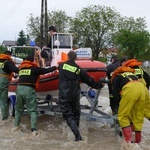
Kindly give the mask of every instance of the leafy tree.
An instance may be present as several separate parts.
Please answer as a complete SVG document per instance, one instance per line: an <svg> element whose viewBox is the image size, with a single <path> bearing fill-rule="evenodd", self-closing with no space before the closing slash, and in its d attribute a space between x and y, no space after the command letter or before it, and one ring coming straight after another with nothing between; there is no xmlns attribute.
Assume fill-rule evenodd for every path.
<svg viewBox="0 0 150 150"><path fill-rule="evenodd" d="M48 24L49 26L53 25L57 28L58 32L71 32L75 34L74 45L78 45L80 47L88 47L92 48L93 52L93 58L98 60L98 54L103 50L109 48L116 48L120 50L120 54L129 55L127 56L134 57L132 56L139 57L148 52L149 45L149 32L145 30L146 26L145 18L137 18L136 20L132 17L129 18L125 17L121 17L121 15L112 8L98 5L92 5L87 7L76 13L76 15L74 18L66 15L65 11L57 10L52 11L48 11ZM27 29L29 37L35 39L36 43L40 43L42 39L45 43L45 38L41 39L40 28L41 17L35 17L31 14L27 25ZM45 28L44 31L48 31Z"/></svg>
<svg viewBox="0 0 150 150"><path fill-rule="evenodd" d="M8 48L1 45L0 46L0 54L4 53L7 49Z"/></svg>
<svg viewBox="0 0 150 150"><path fill-rule="evenodd" d="M114 10L109 7L102 6L98 5L99 6L93 5L87 7L82 9L81 11L76 13L76 17L72 19L72 20L70 23L70 32L76 33L75 34L75 40L74 42L81 47L91 47L93 51L93 57L94 59L98 59L98 55L102 49L104 49L107 47L112 47L112 44L111 37L115 30L116 24L118 19L119 21L120 17L120 14Z"/></svg>
<svg viewBox="0 0 150 150"><path fill-rule="evenodd" d="M72 18L73 17L68 16L65 11L59 10L55 10L53 11L49 11L48 14L48 23L51 27L51 25L55 26L58 32L63 32L61 33L68 32L69 27L69 23Z"/></svg>
<svg viewBox="0 0 150 150"><path fill-rule="evenodd" d="M72 17L67 16L66 12L61 10L55 10L53 11L48 11L48 26L51 26L52 25L56 27L58 32L67 32L69 27L67 26L69 26L69 22L71 18ZM47 42L46 41L45 36L43 37L44 39L41 39L40 28L41 22L41 18L39 17L33 17L33 16L31 13L27 24L27 29L28 33L30 36L30 38L34 38L36 42L36 43L40 43L41 40L43 40L43 43ZM43 31L47 31L48 33L48 29L45 29L45 26L43 26Z"/></svg>
<svg viewBox="0 0 150 150"><path fill-rule="evenodd" d="M40 40L40 18L39 17L35 17L34 19L33 14L30 14L29 21L28 19L27 26L27 30L28 34L31 39L36 39L34 40L38 43Z"/></svg>
<svg viewBox="0 0 150 150"><path fill-rule="evenodd" d="M114 35L112 39L113 39L114 43L118 49L126 55L132 58L134 57L138 57L137 58L143 55L147 50L149 46L150 39L150 35L148 31L145 30L146 26L146 24L144 18L139 18L135 19L131 17L129 18L126 17L121 19L119 24L118 25L118 30L115 35Z"/></svg>
<svg viewBox="0 0 150 150"><path fill-rule="evenodd" d="M22 29L19 33L19 36L17 40L17 45L20 46L26 45L27 39L23 30Z"/></svg>
<svg viewBox="0 0 150 150"><path fill-rule="evenodd" d="M143 55L140 56L139 60L145 61L146 60L150 60L150 46L149 46L146 51L145 51Z"/></svg>

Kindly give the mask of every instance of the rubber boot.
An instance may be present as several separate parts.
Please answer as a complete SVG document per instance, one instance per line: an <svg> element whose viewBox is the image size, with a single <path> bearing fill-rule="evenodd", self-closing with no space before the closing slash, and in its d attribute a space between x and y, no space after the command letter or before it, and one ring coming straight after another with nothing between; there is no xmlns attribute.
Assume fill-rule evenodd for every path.
<svg viewBox="0 0 150 150"><path fill-rule="evenodd" d="M83 139L82 138L79 131L75 121L69 118L69 119L66 120L67 123L70 128L74 134L75 136L75 141L79 141Z"/></svg>
<svg viewBox="0 0 150 150"><path fill-rule="evenodd" d="M135 131L135 143L140 143L141 141L141 131Z"/></svg>
<svg viewBox="0 0 150 150"><path fill-rule="evenodd" d="M132 142L132 131L130 126L128 127L122 128L123 134L126 142Z"/></svg>

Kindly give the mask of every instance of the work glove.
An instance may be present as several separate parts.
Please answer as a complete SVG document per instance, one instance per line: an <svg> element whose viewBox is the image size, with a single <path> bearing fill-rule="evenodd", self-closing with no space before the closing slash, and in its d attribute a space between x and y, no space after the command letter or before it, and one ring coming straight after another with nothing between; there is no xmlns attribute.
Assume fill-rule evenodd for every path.
<svg viewBox="0 0 150 150"><path fill-rule="evenodd" d="M100 77L100 82L103 83L109 83L111 81L109 79L101 78Z"/></svg>
<svg viewBox="0 0 150 150"><path fill-rule="evenodd" d="M50 67L54 70L57 70L59 68L55 66Z"/></svg>
<svg viewBox="0 0 150 150"><path fill-rule="evenodd" d="M104 78L100 78L99 83L101 86L100 88L103 88L105 85L106 82L107 84L108 80Z"/></svg>
<svg viewBox="0 0 150 150"><path fill-rule="evenodd" d="M18 74L15 74L13 78L15 78L15 80L18 76Z"/></svg>
<svg viewBox="0 0 150 150"><path fill-rule="evenodd" d="M103 88L105 84L100 81L98 83L97 81L97 86L95 87L96 89Z"/></svg>

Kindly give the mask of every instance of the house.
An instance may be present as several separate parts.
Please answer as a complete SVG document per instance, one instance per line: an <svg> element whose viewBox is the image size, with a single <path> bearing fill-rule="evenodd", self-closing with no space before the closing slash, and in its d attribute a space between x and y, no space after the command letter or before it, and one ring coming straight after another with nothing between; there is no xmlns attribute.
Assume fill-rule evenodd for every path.
<svg viewBox="0 0 150 150"><path fill-rule="evenodd" d="M10 48L8 47L15 46L17 45L17 41L3 41L2 44L2 46L7 47L8 50Z"/></svg>

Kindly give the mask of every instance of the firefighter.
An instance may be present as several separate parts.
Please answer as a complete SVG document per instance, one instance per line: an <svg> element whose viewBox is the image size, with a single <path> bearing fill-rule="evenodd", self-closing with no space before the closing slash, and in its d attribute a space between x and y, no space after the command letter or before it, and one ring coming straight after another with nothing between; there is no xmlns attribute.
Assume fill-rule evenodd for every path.
<svg viewBox="0 0 150 150"><path fill-rule="evenodd" d="M2 120L6 120L8 117L8 90L9 82L12 78L13 76L13 72L18 73L19 70L15 65L12 59L11 58L11 53L10 51L6 51L4 54L0 54L0 103L2 118Z"/></svg>
<svg viewBox="0 0 150 150"><path fill-rule="evenodd" d="M52 71L56 70L56 67L54 66L50 68L42 68L38 67L36 63L34 63L34 57L29 55L29 56L26 57L26 60L21 63L19 67L19 77L18 86L16 91L16 95L15 114L15 128L13 128L13 131L18 130L20 127L21 116L24 110L24 106L26 103L26 106L27 110L30 115L31 119L31 130L33 134L33 135L37 135L37 105L36 90L37 86L38 88L39 78L41 74L45 74Z"/></svg>
<svg viewBox="0 0 150 150"><path fill-rule="evenodd" d="M121 147L127 150L131 149L131 147L139 148L138 144L136 143L132 143L134 142L132 138L132 131L130 123L132 122L134 126L136 132L141 132L143 123L144 121L145 93L144 87L145 87L143 83L142 84L134 74L134 72L135 70L129 67L123 66L122 66L117 69L114 72L111 79L112 83L112 91L114 98L116 106L116 108L117 118L122 129L122 130L125 140L122 144ZM140 139L136 139L134 140L138 140Z"/></svg>
<svg viewBox="0 0 150 150"><path fill-rule="evenodd" d="M92 78L81 68L75 63L76 57L77 57L75 52L74 51L70 51L68 54L68 60L64 62L60 63L59 68L58 66L59 72L59 100L60 108L62 112L63 117L67 124L75 135L75 141L79 141L82 140L78 127L79 127L80 117L80 95L81 91L80 86L80 82L86 83L88 85L93 88L98 89L103 87L104 86L103 83L97 82L95 82L93 78Z"/></svg>
<svg viewBox="0 0 150 150"><path fill-rule="evenodd" d="M145 91L146 95L145 100L146 101L145 104L145 111L144 115L146 119L147 118L149 121L150 119L150 102L149 91L150 81L150 77L148 73L144 71L145 70L141 67L142 63L143 62L138 61L135 59L131 59L127 61L126 61L124 65L134 69L135 71L134 73L138 78L145 86ZM134 142L138 143L141 142L141 132L137 132L135 131L135 137L136 141ZM132 129L135 130L134 127L133 125Z"/></svg>
<svg viewBox="0 0 150 150"><path fill-rule="evenodd" d="M111 58L111 65L110 63L107 67L107 76L110 82L110 80L112 75L113 71L117 69L120 65L120 62L118 57L116 56L118 55L113 55ZM112 92L112 87L111 82L108 83L109 96L110 106L112 111L112 115L114 111L114 102Z"/></svg>
<svg viewBox="0 0 150 150"><path fill-rule="evenodd" d="M135 59L131 59L127 61L126 61L124 65L128 67L133 68L135 70L134 74L140 79L143 84L145 84L145 85L149 91L150 81L150 77L148 73L141 67L142 64L143 63Z"/></svg>

